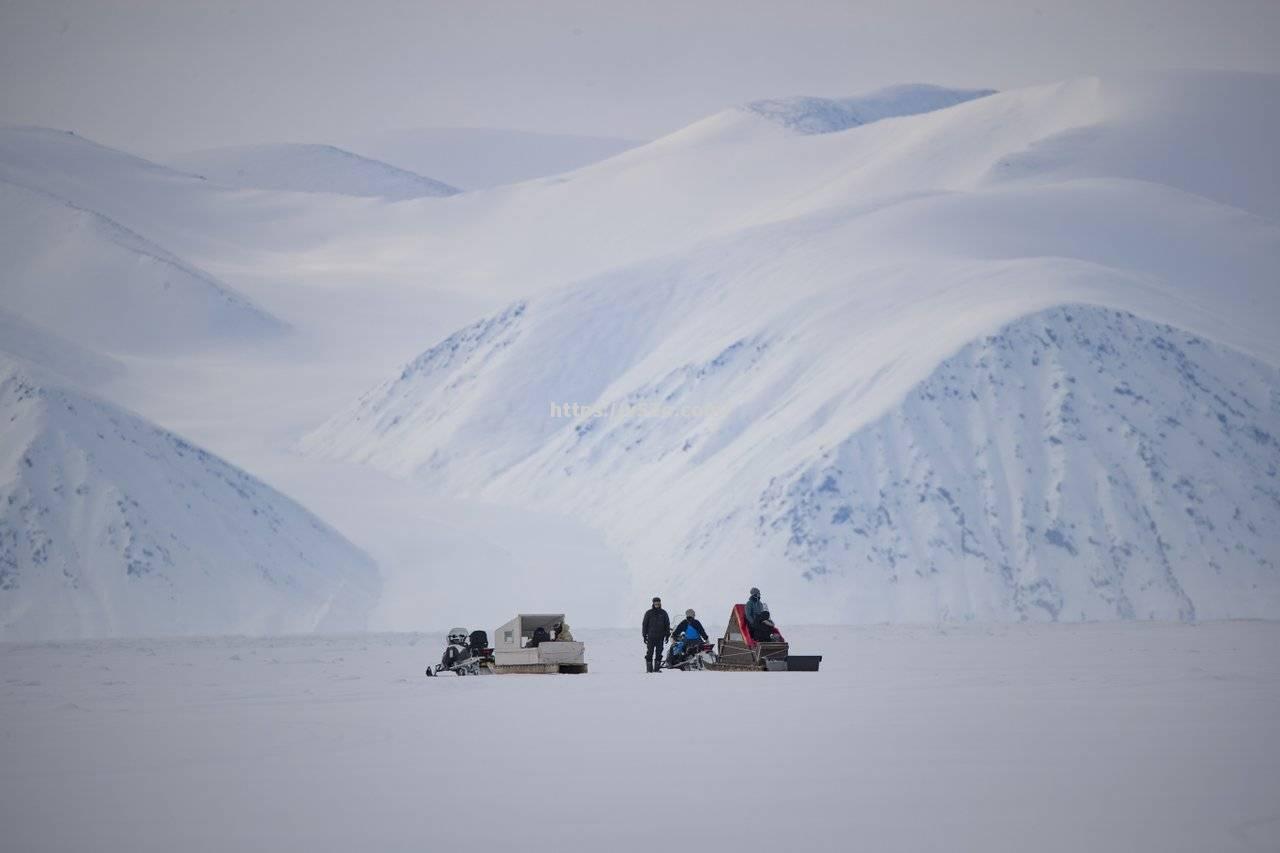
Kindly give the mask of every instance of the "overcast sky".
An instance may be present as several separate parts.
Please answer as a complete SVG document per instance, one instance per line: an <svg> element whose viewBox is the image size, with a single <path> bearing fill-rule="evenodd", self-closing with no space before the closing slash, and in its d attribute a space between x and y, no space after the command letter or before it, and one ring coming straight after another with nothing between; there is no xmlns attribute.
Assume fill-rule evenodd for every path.
<svg viewBox="0 0 1280 853"><path fill-rule="evenodd" d="M735 102L792 94L845 95L903 81L1006 88L1081 75L1160 67L1225 68L1280 72L1280 3L1275 0L984 0L878 0L874 2L695 0L676 2L424 0L0 0L0 121L68 128L109 144L148 153L248 142L348 139L362 132L424 126L468 126L652 138Z"/></svg>

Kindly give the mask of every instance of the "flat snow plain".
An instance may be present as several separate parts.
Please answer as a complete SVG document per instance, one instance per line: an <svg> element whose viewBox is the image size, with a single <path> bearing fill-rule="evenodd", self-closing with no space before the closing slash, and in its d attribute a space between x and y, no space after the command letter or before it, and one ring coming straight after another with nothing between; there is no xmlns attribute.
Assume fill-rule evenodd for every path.
<svg viewBox="0 0 1280 853"><path fill-rule="evenodd" d="M101 641L0 646L0 823L5 851L226 851L235 850L596 851L651 850L1251 851L1280 849L1280 622L1224 622L933 627L793 628L793 649L827 656L818 674L643 673L636 631L580 631L592 670L587 676L424 679L422 672L441 651L441 637L427 634Z"/></svg>

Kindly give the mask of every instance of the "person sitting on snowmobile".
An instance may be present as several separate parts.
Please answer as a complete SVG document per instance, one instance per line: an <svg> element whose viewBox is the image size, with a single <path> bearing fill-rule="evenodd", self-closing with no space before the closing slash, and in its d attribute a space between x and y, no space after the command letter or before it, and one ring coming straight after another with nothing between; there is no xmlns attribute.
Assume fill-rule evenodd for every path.
<svg viewBox="0 0 1280 853"><path fill-rule="evenodd" d="M772 619L768 610L764 609L760 614L759 620L751 627L752 637L758 642L772 642L781 641L782 637Z"/></svg>
<svg viewBox="0 0 1280 853"><path fill-rule="evenodd" d="M762 602L760 590L754 587L750 591L750 596L744 608L747 621L747 626L752 638L758 642L767 642L778 636L776 625L771 621L771 617L766 605Z"/></svg>
<svg viewBox="0 0 1280 853"><path fill-rule="evenodd" d="M666 667L671 668L679 666L691 651L698 648L699 644L707 641L707 634L699 631L700 625L697 620L690 617L682 621L683 628L673 632L673 643L667 654Z"/></svg>
<svg viewBox="0 0 1280 853"><path fill-rule="evenodd" d="M554 641L572 642L574 639L567 622L562 621L558 625L554 626L555 632L554 637Z"/></svg>
<svg viewBox="0 0 1280 853"><path fill-rule="evenodd" d="M755 624L759 621L761 613L765 612L765 606L761 600L761 591L757 588L751 587L749 598L745 605L745 614L749 629L753 629Z"/></svg>
<svg viewBox="0 0 1280 853"><path fill-rule="evenodd" d="M696 634L705 643L708 639L708 635L700 621L695 618L695 612L692 608L685 611L685 618L678 623L672 634L673 639L679 641L685 634L686 628L692 626L696 632Z"/></svg>

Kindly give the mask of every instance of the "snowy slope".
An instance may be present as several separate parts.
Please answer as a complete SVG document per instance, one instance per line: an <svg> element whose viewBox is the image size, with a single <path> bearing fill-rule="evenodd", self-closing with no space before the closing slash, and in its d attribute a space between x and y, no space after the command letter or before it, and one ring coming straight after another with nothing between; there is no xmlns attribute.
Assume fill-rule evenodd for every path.
<svg viewBox="0 0 1280 853"><path fill-rule="evenodd" d="M170 158L170 164L180 170L201 176L227 187L313 193L328 193L393 200L451 195L459 191L446 184L377 160L373 160L330 145L283 143L227 147L190 152Z"/></svg>
<svg viewBox="0 0 1280 853"><path fill-rule="evenodd" d="M946 360L897 407L805 464L779 475L759 497L753 523L758 541L812 581L839 574L845 600L832 608L861 620L988 619L1180 619L1273 616L1280 611L1280 371L1182 331L1095 307L1056 308L1017 321Z"/></svg>
<svg viewBox="0 0 1280 853"><path fill-rule="evenodd" d="M59 335L111 352L155 352L261 338L284 331L285 325L203 271L111 219L43 193L0 181L0 252L5 262L4 300L7 309Z"/></svg>
<svg viewBox="0 0 1280 853"><path fill-rule="evenodd" d="M661 139L568 174L454 197L353 222L339 238L308 253L308 261L329 271L367 272L371 259L430 281L433 288L514 300L656 257L687 251L708 240L743 233L745 229L858 207L905 206L918 197L960 192L966 205L1001 187L1059 185L1069 180L1138 180L1196 195L1261 216L1276 218L1280 184L1266 141L1280 135L1280 96L1273 76L1207 73L1075 80L990 95L918 115L886 118L836 133L800 134L748 109L730 108ZM927 235L893 233L895 243L916 235L928 247Z"/></svg>
<svg viewBox="0 0 1280 853"><path fill-rule="evenodd" d="M118 376L124 371L123 365L114 358L90 350L69 340L50 333L7 311L0 310L0 353L51 372L78 387L94 387Z"/></svg>
<svg viewBox="0 0 1280 853"><path fill-rule="evenodd" d="M4 360L0 376L0 415L5 421L0 454L0 638L15 639L226 633L281 633L361 629L380 587L377 572L367 557L304 509L250 476L197 447L130 414L44 379L39 371Z"/></svg>
<svg viewBox="0 0 1280 853"><path fill-rule="evenodd" d="M196 188L202 183L199 178L171 170L136 156L97 143L70 131L30 126L0 125L0 178L10 183L46 192L89 207L99 207L88 200L106 201L114 196L122 203L144 203L160 191Z"/></svg>
<svg viewBox="0 0 1280 853"><path fill-rule="evenodd" d="M540 133L505 129L440 127L405 129L352 138L348 144L351 149L423 174L433 175L451 185L468 190L483 189L568 172L608 158L636 146L638 142L619 138Z"/></svg>
<svg viewBox="0 0 1280 853"><path fill-rule="evenodd" d="M886 119L839 133L800 134L739 109L551 184L521 186L530 226L553 243L572 234L579 249L547 263L564 271L667 246L669 252L553 291L524 277L528 297L448 337L307 437L303 448L318 456L365 463L450 493L552 508L592 521L628 559L637 595L654 588L702 598L766 582L786 601L789 618L808 620L1185 618L1280 613L1280 541L1275 533L1277 402L1280 230L1270 217L1280 193L1266 146L1276 113L1219 106L1276 100L1280 81L1266 76L1205 74L1072 83L987 96L924 115ZM1133 148L1171 126L1188 132L1162 138L1159 175L1141 167ZM1089 375L1068 406L1088 412L1089 425L1077 428L1061 410L1063 375ZM615 413L613 417L558 418L551 406L577 403ZM621 417L634 406L694 406L694 411ZM938 410L926 401L950 395L975 405ZM883 506L895 521L868 528ZM1050 331L1062 350L1036 348ZM1151 343L1175 340L1177 354Z"/></svg>
<svg viewBox="0 0 1280 853"><path fill-rule="evenodd" d="M71 132L43 128L0 125L0 180L99 215L200 268L266 264L260 253L294 250L314 239L325 239L343 227L339 224L348 214L358 214L377 204L376 200L350 197L317 196L303 193L247 191L224 186L97 143Z"/></svg>

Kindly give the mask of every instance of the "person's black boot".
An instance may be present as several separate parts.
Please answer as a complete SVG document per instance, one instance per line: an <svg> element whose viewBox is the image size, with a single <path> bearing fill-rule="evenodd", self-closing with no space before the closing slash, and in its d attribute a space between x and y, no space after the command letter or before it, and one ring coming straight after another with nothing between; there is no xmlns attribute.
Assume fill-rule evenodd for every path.
<svg viewBox="0 0 1280 853"><path fill-rule="evenodd" d="M652 662L646 655L645 661L646 667L646 672L650 673L654 672Z"/></svg>

